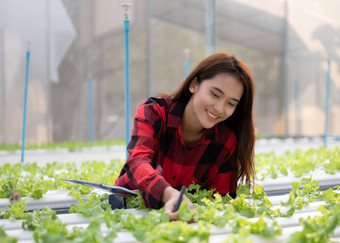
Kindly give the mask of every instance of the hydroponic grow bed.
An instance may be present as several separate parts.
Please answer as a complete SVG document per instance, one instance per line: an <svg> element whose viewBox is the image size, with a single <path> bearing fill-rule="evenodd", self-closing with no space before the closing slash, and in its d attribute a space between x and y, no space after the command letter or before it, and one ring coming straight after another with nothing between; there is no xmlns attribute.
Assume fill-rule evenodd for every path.
<svg viewBox="0 0 340 243"><path fill-rule="evenodd" d="M66 183L58 180L60 178L76 178L101 182L112 185L123 162L121 158L113 160L114 154L109 151L110 157L103 161L91 161L85 160L74 163L60 162L44 162L19 164L13 161L2 161L0 166L2 197L6 195L6 190L17 189L23 196L23 201L8 208L8 198L0 198L0 208L2 216L0 223L3 233L0 232L0 241L5 239L9 242L15 237L20 242L34 242L34 238L40 242L86 242L98 240L100 242L134 242L138 241L149 242L169 241L174 242L247 242L247 240L255 242L295 242L300 239L316 242L340 241L340 198L338 188L328 189L340 184L340 150L334 147L326 149L305 149L292 153L276 153L258 154L256 158L258 179L250 192L239 186L239 196L234 200L216 195L210 199L205 199L196 202L196 212L190 212L183 203L179 211L184 220L194 218L195 222L191 224L184 222L169 222L165 213L161 210L131 209L111 211L102 209L108 207L105 193L85 187ZM201 192L201 198L205 198L213 192ZM44 156L54 156L55 152L48 151ZM95 154L101 152L95 151L85 152ZM30 212L24 213L24 207Z"/></svg>

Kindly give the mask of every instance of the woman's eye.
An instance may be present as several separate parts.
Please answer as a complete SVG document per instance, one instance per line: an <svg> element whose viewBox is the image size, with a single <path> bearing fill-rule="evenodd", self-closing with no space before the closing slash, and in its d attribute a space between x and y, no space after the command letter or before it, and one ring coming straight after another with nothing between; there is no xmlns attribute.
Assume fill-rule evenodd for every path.
<svg viewBox="0 0 340 243"><path fill-rule="evenodd" d="M233 107L235 106L235 104L228 102L229 105Z"/></svg>
<svg viewBox="0 0 340 243"><path fill-rule="evenodd" d="M219 96L213 92L210 93L213 95L213 96L218 98Z"/></svg>

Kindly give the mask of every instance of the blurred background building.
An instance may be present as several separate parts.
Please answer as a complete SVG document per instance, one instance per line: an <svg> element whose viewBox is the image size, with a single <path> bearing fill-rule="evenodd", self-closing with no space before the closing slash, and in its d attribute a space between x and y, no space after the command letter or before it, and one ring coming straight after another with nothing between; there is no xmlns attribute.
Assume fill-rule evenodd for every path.
<svg viewBox="0 0 340 243"><path fill-rule="evenodd" d="M131 121L138 105L149 96L154 96L163 91L172 92L181 84L185 77L185 60L189 61L191 69L206 56L205 15L208 0L59 0L3 0L0 4L0 143L10 144L21 142L25 68L26 42L30 41L31 58L28 93L26 141L32 143L71 141L85 141L89 140L88 97L88 80L93 83L94 139L99 140L123 138L125 133L124 78L124 36L122 3L129 2L133 4L129 11L130 27L130 67ZM316 136L323 135L325 120L326 78L330 59L330 84L328 134L340 135L340 75L340 2L336 0L210 0L215 6L216 51L227 51L240 58L248 64L255 80L255 123L258 134ZM18 12L24 2L30 2L24 8L29 17ZM33 36L24 36L25 32L33 33ZM17 22L22 22L23 26L20 30ZM188 48L189 54L184 53Z"/></svg>

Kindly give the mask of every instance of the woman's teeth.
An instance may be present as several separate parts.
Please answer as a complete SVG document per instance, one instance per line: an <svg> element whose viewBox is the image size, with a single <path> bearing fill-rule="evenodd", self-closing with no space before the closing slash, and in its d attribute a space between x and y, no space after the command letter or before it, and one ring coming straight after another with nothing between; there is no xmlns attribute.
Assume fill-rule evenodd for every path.
<svg viewBox="0 0 340 243"><path fill-rule="evenodd" d="M217 116L216 116L210 112L208 110L208 115L214 119L217 119L219 117Z"/></svg>

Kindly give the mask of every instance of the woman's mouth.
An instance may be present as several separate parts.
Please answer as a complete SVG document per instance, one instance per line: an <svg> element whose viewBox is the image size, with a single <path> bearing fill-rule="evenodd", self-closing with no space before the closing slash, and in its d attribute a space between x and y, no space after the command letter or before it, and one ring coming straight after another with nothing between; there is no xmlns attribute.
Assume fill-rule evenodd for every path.
<svg viewBox="0 0 340 243"><path fill-rule="evenodd" d="M214 114L207 110L208 117L212 120L214 120L214 121L218 119L218 116L214 115Z"/></svg>

